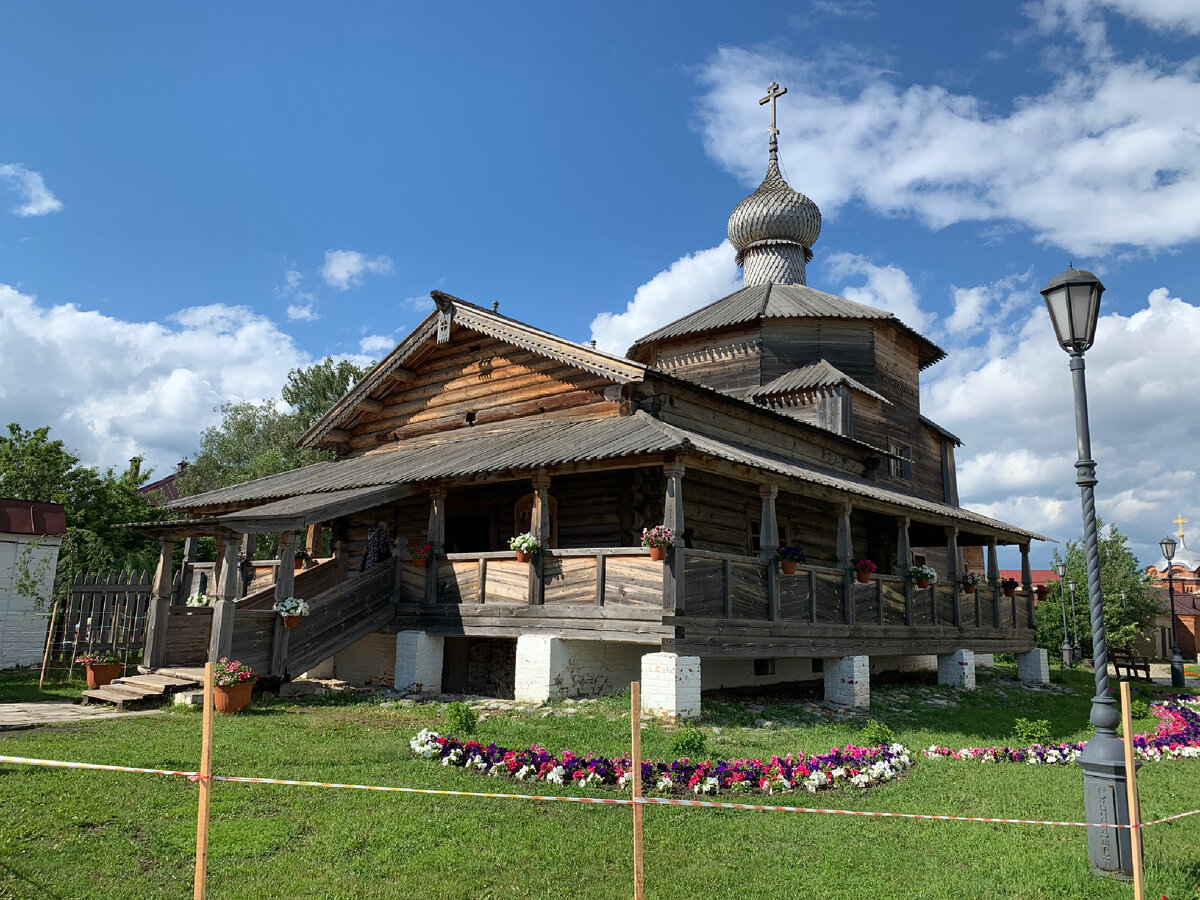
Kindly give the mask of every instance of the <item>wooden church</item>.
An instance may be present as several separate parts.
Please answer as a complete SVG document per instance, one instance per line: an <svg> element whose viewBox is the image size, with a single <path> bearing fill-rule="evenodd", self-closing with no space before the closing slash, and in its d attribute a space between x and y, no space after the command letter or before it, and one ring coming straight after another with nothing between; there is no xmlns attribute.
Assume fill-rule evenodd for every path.
<svg viewBox="0 0 1200 900"><path fill-rule="evenodd" d="M743 288L638 340L619 358L435 290L432 313L302 437L303 446L333 450L333 460L176 501L168 507L186 518L146 527L163 542L145 663L149 669L167 669L223 655L238 656L264 673L287 679L307 672L419 691L483 693L531 701L620 691L640 677L646 709L672 718L698 716L701 689L818 679L831 702L866 705L871 672L935 662L942 681L972 687L975 653L1018 652L1021 678L1047 681L1045 653L1035 649L1028 548L1038 535L959 507L955 474L956 437L920 414L919 374L946 354L892 314L807 287L805 269L822 224L816 203L791 188L780 174L773 112L766 177L731 213L727 231L745 275ZM218 538L217 602L207 609L172 605L170 559L175 541L202 533ZM277 583L239 598L235 574L242 535L283 534ZM296 572L292 562L303 535L313 545L321 529L332 532L333 558ZM1019 545L1025 578L1017 590L999 583L996 547ZM274 597L307 598L312 612L289 630L270 609ZM675 540L662 562L641 545L642 529L661 524L670 528ZM507 548L510 537L531 532L543 548L525 563ZM799 545L807 558L792 575L782 573L777 550ZM915 564L937 569L930 585L909 577ZM429 543L430 559L413 559L405 548ZM875 565L860 581L858 561Z"/></svg>

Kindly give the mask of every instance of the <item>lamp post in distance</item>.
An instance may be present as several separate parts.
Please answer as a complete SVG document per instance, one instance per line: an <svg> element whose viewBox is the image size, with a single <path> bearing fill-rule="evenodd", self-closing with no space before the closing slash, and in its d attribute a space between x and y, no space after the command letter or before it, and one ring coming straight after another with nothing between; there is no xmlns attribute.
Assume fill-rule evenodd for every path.
<svg viewBox="0 0 1200 900"><path fill-rule="evenodd" d="M1072 653L1069 635L1066 610L1065 564L1060 563L1053 568L1059 576L1060 607L1062 614L1063 640L1061 652L1062 667L1067 668L1072 665Z"/></svg>
<svg viewBox="0 0 1200 900"><path fill-rule="evenodd" d="M1178 642L1177 635L1173 582L1173 570L1172 561L1177 546L1175 540L1170 537L1165 537L1160 543L1160 548L1167 563L1167 567L1171 621L1172 654L1170 661L1172 686L1176 688L1184 688L1184 666Z"/></svg>
<svg viewBox="0 0 1200 900"><path fill-rule="evenodd" d="M1071 602L1071 622L1073 637L1072 656L1073 664L1078 664L1082 658L1082 654L1081 645L1078 632L1078 623L1075 602L1075 598L1076 584L1074 580L1069 580L1067 584Z"/></svg>

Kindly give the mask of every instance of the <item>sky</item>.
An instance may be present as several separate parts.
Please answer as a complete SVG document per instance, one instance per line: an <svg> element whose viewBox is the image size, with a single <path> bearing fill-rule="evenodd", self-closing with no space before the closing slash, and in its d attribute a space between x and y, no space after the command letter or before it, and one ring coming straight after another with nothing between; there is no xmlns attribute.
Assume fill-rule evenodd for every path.
<svg viewBox="0 0 1200 900"><path fill-rule="evenodd" d="M949 351L949 358L922 373L922 412L961 438L957 476L963 505L1062 541L1081 533L1068 357L1056 346L1038 288L1073 261L1106 284L1096 344L1086 357L1099 516L1121 528L1145 565L1178 514L1200 525L1196 453L1200 427L1189 408L1200 387L1200 10L1194 0L1040 0L992 3L801 0L785 3L324 3L103 4L9 1L0 10L0 423L47 426L88 464L122 467L137 453L161 476L192 454L223 402L277 397L288 370L327 357L378 360L433 309L428 291L437 288L563 336L621 353L639 336L738 288L741 279L724 233L729 212L765 173L767 112L757 102L772 80L789 89L777 106L783 174L822 209L823 228L807 273L810 286L890 311ZM1034 545L1033 565L1046 566L1054 545Z"/></svg>

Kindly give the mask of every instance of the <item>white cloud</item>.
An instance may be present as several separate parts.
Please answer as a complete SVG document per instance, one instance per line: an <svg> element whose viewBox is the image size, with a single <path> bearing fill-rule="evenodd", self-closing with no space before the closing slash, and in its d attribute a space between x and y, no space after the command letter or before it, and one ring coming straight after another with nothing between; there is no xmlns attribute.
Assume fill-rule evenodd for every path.
<svg viewBox="0 0 1200 900"><path fill-rule="evenodd" d="M742 285L739 271L734 260L735 253L726 240L716 247L684 256L637 289L633 298L622 313L601 313L591 322L591 334L600 349L622 355L635 340L678 318L739 289Z"/></svg>
<svg viewBox="0 0 1200 900"><path fill-rule="evenodd" d="M1081 12L1068 22L1059 20L1083 4L1064 0L1033 10L1045 27L1064 28L1087 47L1082 68L1047 73L1048 87L1039 94L1014 98L1006 111L970 94L956 94L936 85L897 86L895 74L867 65L840 50L801 57L736 47L722 47L700 71L704 92L698 118L708 153L751 187L761 178L765 163L765 129L757 101L768 81L801 86L780 107L781 155L791 165L792 186L811 195L828 217L852 201L885 215L913 215L935 230L959 222L1002 224L1015 222L1033 230L1037 239L1084 257L1126 246L1151 250L1169 249L1200 238L1200 135L1194 111L1200 108L1200 59L1177 64L1155 59L1118 60L1105 40L1102 23ZM1156 22L1194 23L1200 15L1163 2L1137 8L1154 11ZM1112 9L1133 5L1111 0Z"/></svg>
<svg viewBox="0 0 1200 900"><path fill-rule="evenodd" d="M362 337L359 342L359 348L361 353L376 359L391 351L398 343L393 335L383 335L373 334Z"/></svg>
<svg viewBox="0 0 1200 900"><path fill-rule="evenodd" d="M838 252L825 257L825 264L831 278L840 279L855 275L866 276L866 283L860 286L846 285L841 290L841 294L847 299L890 312L911 328L920 331L926 330L933 320L933 316L921 309L918 295L906 272L895 265L879 266L858 255L842 252Z"/></svg>
<svg viewBox="0 0 1200 900"><path fill-rule="evenodd" d="M315 301L302 304L289 304L286 310L288 321L315 321L321 317L316 311L315 306Z"/></svg>
<svg viewBox="0 0 1200 900"><path fill-rule="evenodd" d="M1036 23L1044 30L1054 30L1064 25L1079 32L1091 42L1097 37L1104 39L1106 31L1102 13L1106 10L1126 17L1158 31L1200 34L1200 7L1192 0L1040 0L1029 4L1028 11Z"/></svg>
<svg viewBox="0 0 1200 900"><path fill-rule="evenodd" d="M168 318L168 323L123 321L69 304L48 306L8 285L0 284L0 404L6 421L19 421L26 429L51 424L52 434L78 453L86 464L123 466L128 457L142 453L162 476L180 459L195 452L202 429L220 420L214 408L226 401L258 400L277 395L290 369L311 363L311 359L268 319L248 309L217 304L185 309Z"/></svg>
<svg viewBox="0 0 1200 900"><path fill-rule="evenodd" d="M19 204L11 210L14 214L22 217L39 216L59 211L63 208L63 204L46 186L42 175L19 164L0 164L0 184L6 185L9 190L20 198Z"/></svg>
<svg viewBox="0 0 1200 900"><path fill-rule="evenodd" d="M326 250L325 261L320 271L326 284L339 290L344 291L360 286L363 282L365 274L390 274L393 269L392 260L383 254L372 258L358 251L350 250Z"/></svg>

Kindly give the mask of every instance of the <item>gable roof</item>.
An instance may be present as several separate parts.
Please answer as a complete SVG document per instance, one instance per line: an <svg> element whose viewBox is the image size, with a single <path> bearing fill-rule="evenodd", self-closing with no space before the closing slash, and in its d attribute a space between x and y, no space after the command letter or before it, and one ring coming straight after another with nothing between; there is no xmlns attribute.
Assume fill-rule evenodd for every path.
<svg viewBox="0 0 1200 900"><path fill-rule="evenodd" d="M413 374L405 369L407 363L418 360L428 345L437 345L439 325L446 321L573 366L622 384L643 378L647 367L639 363L565 339L435 289L430 295L438 306L374 368L300 438L299 446L310 449L318 447L331 430L341 427L355 418L357 405L388 384L389 379L399 375L409 378Z"/></svg>
<svg viewBox="0 0 1200 900"><path fill-rule="evenodd" d="M915 339L919 346L919 364L922 369L946 357L945 351L905 324L891 313L811 288L806 285L766 283L745 287L665 326L639 339L630 348L626 356L633 358L646 345L660 340L724 328L764 318L825 318L871 320L887 320Z"/></svg>
<svg viewBox="0 0 1200 900"><path fill-rule="evenodd" d="M765 398L822 387L845 385L870 396L888 405L893 405L889 400L838 369L824 359L819 359L815 363L792 370L764 385L748 389L744 395L749 400Z"/></svg>

